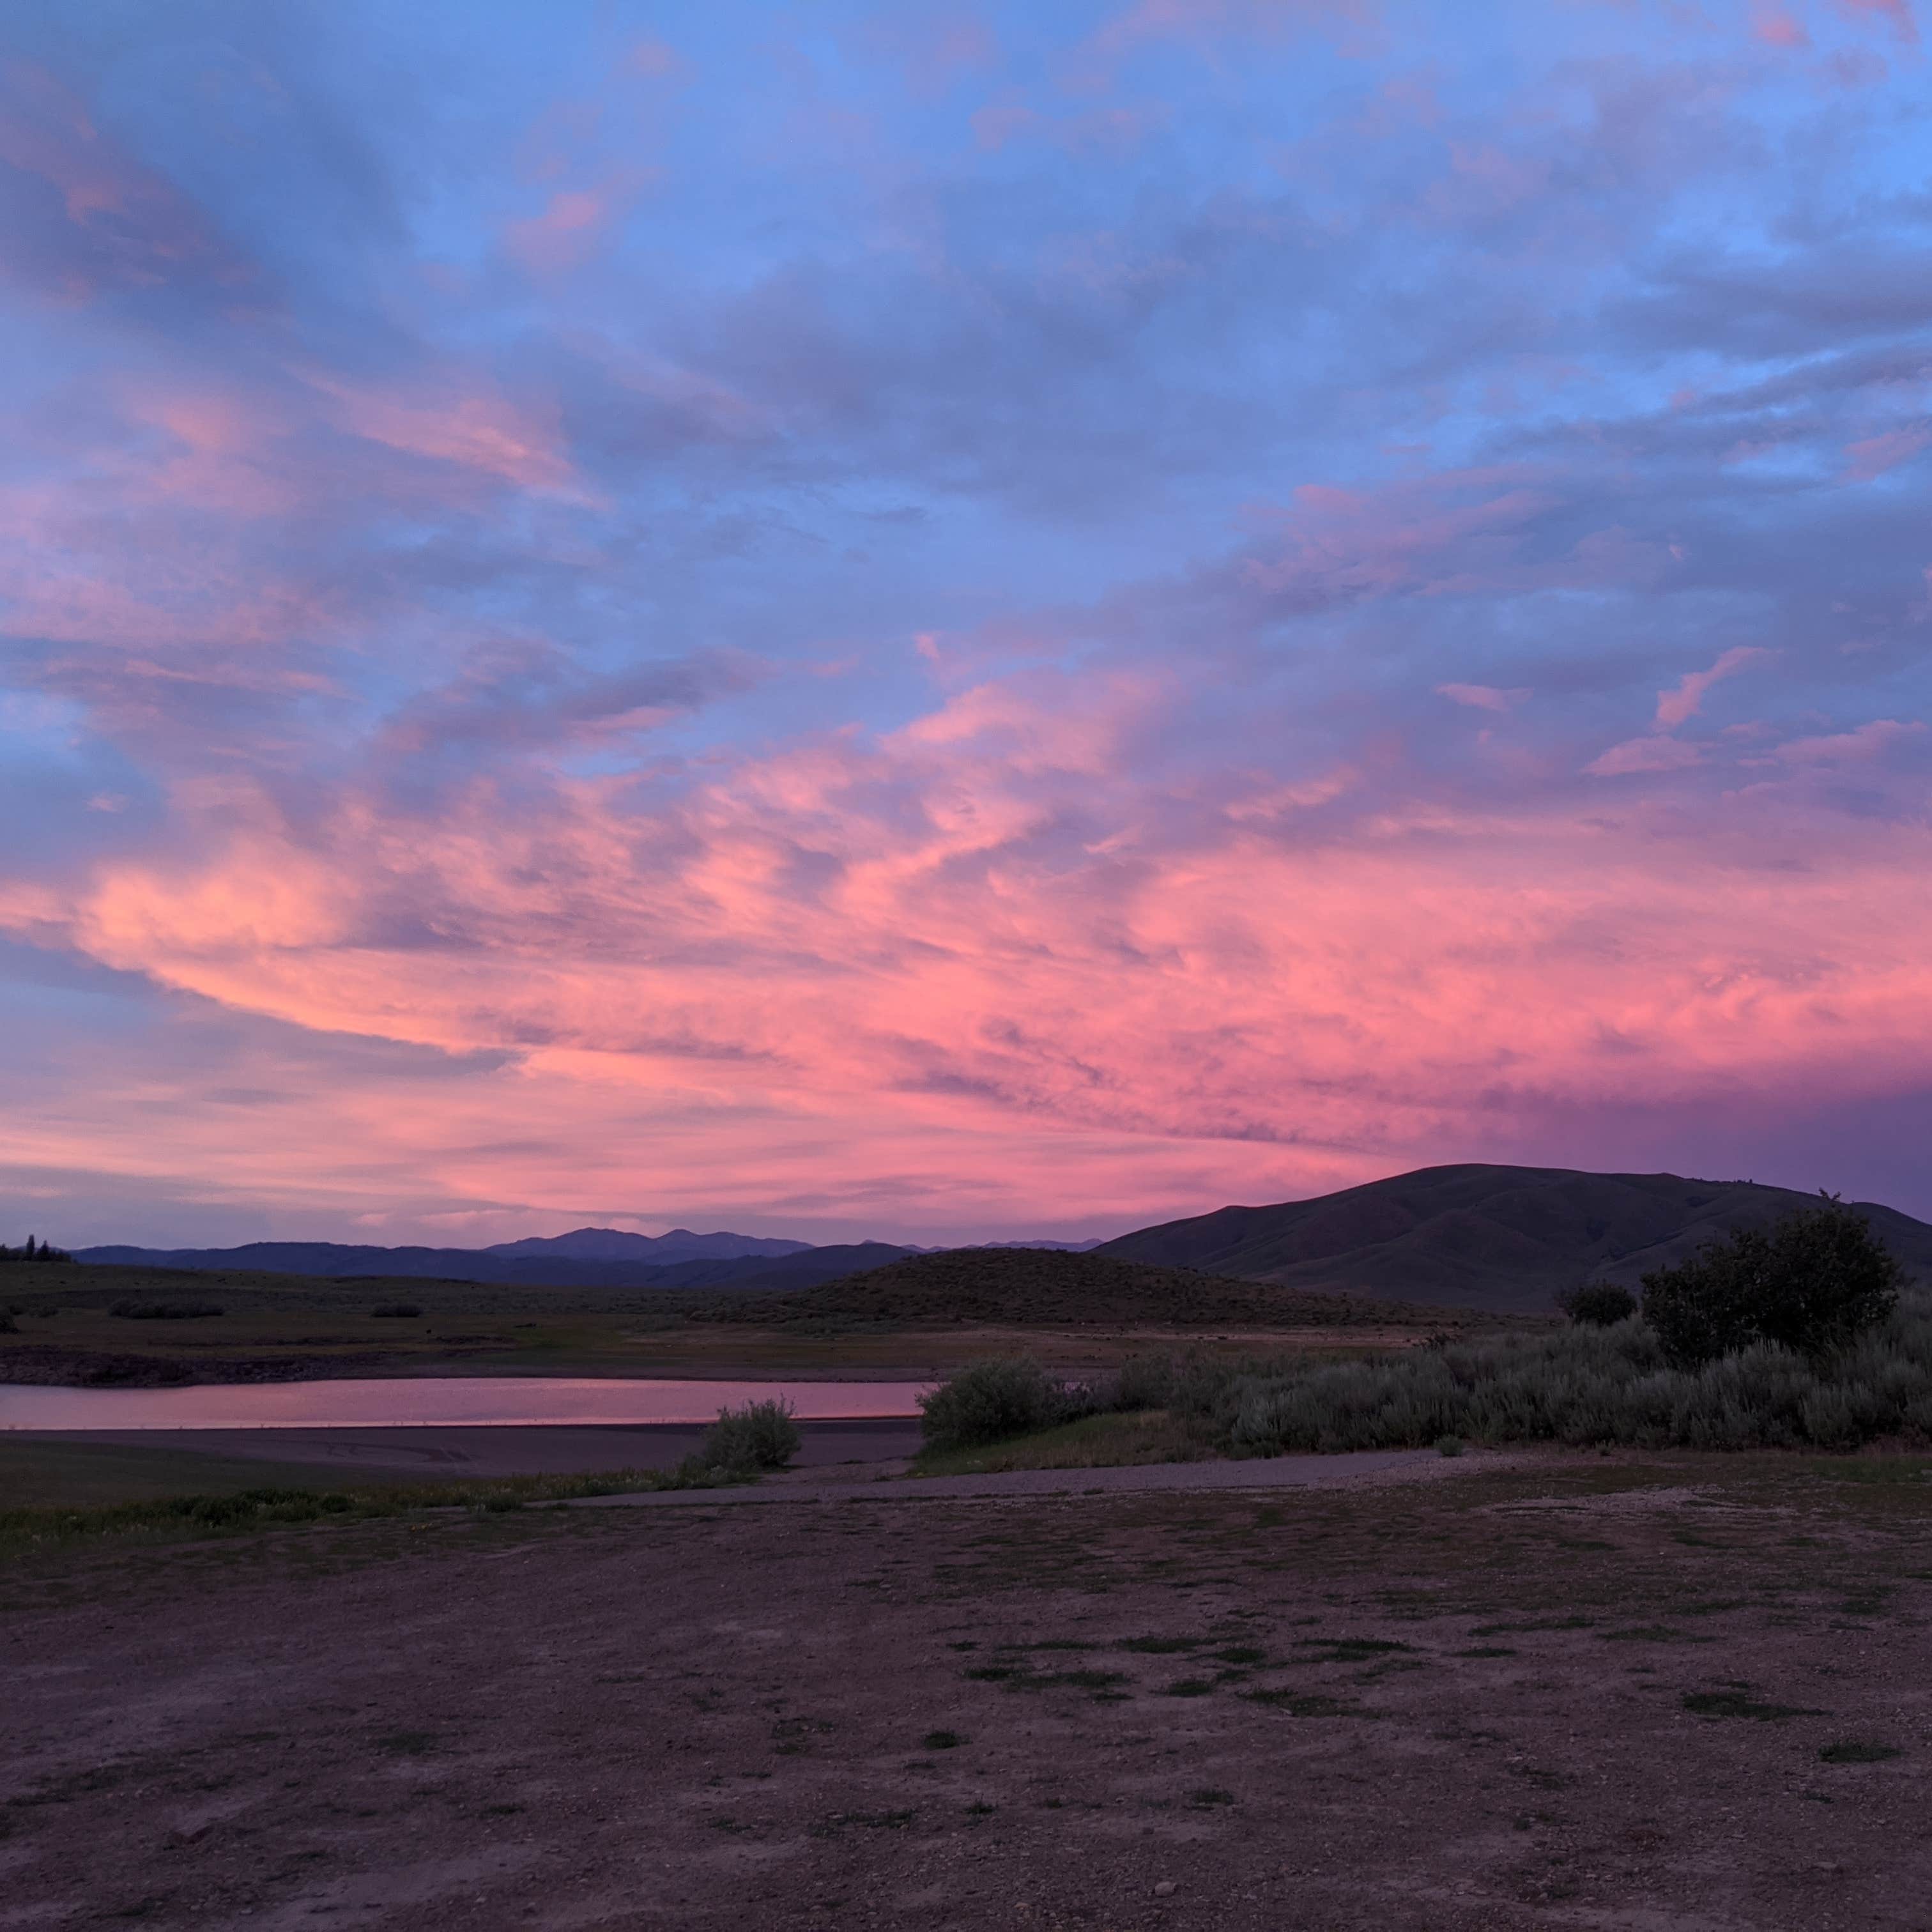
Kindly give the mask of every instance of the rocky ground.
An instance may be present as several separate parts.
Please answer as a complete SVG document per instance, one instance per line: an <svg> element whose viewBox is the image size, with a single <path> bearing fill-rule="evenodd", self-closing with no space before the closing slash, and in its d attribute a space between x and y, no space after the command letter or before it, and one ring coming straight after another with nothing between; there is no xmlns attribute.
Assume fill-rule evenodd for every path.
<svg viewBox="0 0 1932 1932"><path fill-rule="evenodd" d="M1562 1457L1412 1486L922 1499L898 1484L770 1505L526 1510L68 1552L0 1575L8 1719L0 1817L0 1927L606 1927L1312 1928L1427 1932L1559 1927L1649 1932L1922 1925L1932 1856L1923 1822L1932 1750L1932 1485L1900 1463Z"/></svg>

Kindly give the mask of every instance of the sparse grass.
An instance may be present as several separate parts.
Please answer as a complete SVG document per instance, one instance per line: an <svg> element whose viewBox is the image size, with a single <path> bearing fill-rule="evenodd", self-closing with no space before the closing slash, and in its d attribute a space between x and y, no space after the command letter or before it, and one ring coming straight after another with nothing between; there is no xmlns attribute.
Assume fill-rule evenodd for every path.
<svg viewBox="0 0 1932 1932"><path fill-rule="evenodd" d="M1198 1788L1190 1792L1187 1798L1190 1804L1198 1808L1207 1808L1232 1805L1237 1802L1233 1793L1220 1787L1205 1786Z"/></svg>
<svg viewBox="0 0 1932 1932"><path fill-rule="evenodd" d="M1808 1708L1760 1701L1741 1688L1686 1694L1682 1698L1682 1708L1693 1714L1712 1718L1743 1718L1762 1722L1781 1721L1796 1717L1821 1714Z"/></svg>
<svg viewBox="0 0 1932 1932"><path fill-rule="evenodd" d="M1822 1762L1834 1764L1864 1764L1888 1761L1903 1754L1898 1748L1880 1744L1845 1740L1825 1746L1816 1754Z"/></svg>
<svg viewBox="0 0 1932 1932"><path fill-rule="evenodd" d="M114 1538L167 1540L322 1522L341 1523L464 1509L491 1514L540 1502L602 1495L721 1486L745 1478L682 1468L676 1472L638 1470L507 1478L460 1483L316 1488L262 1485L228 1493L167 1497L85 1508L22 1508L0 1510L0 1558Z"/></svg>
<svg viewBox="0 0 1932 1932"><path fill-rule="evenodd" d="M1018 1469L1102 1468L1202 1460L1214 1455L1211 1448L1193 1438L1180 1423L1160 1411L1096 1414L977 1448L922 1449L914 1460L910 1473L918 1477L983 1474Z"/></svg>
<svg viewBox="0 0 1932 1932"><path fill-rule="evenodd" d="M1184 1678L1171 1683L1165 1687L1163 1694L1171 1696L1183 1698L1194 1698L1212 1695L1216 1687L1210 1680L1198 1678Z"/></svg>
<svg viewBox="0 0 1932 1932"><path fill-rule="evenodd" d="M1295 1640L1297 1649L1321 1652L1323 1654L1302 1660L1328 1663L1360 1662L1392 1653L1411 1652L1414 1646L1399 1640L1362 1638L1306 1638Z"/></svg>
<svg viewBox="0 0 1932 1932"><path fill-rule="evenodd" d="M1283 1688L1268 1688L1243 1694L1249 1700L1301 1718L1358 1714L1359 1707L1323 1694L1301 1693Z"/></svg>
<svg viewBox="0 0 1932 1932"><path fill-rule="evenodd" d="M393 1732L380 1736L374 1741L376 1749L389 1756L422 1756L430 1754L439 1748L441 1740L435 1733L412 1730Z"/></svg>
<svg viewBox="0 0 1932 1932"><path fill-rule="evenodd" d="M943 1750L958 1748L968 1742L964 1736L952 1730L941 1729L927 1732L921 1740L922 1748L929 1750Z"/></svg>

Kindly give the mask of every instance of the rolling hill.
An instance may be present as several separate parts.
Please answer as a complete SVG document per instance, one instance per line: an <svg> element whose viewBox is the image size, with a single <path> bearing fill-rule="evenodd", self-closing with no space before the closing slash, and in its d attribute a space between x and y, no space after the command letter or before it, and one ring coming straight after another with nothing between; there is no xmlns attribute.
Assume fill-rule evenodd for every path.
<svg viewBox="0 0 1932 1932"><path fill-rule="evenodd" d="M1308 1200L1259 1207L1234 1207L1142 1229L1102 1245L1098 1256L1247 1278L1318 1293L1345 1292L1452 1306L1520 1312L1547 1312L1557 1294L1587 1280L1612 1280L1634 1288L1642 1272L1679 1261L1702 1243L1740 1226L1764 1226L1816 1197L1755 1183L1472 1164L1426 1168ZM1858 1204L1910 1271L1932 1276L1932 1227L1882 1204Z"/></svg>
<svg viewBox="0 0 1932 1932"><path fill-rule="evenodd" d="M738 1299L695 1312L698 1318L770 1324L824 1319L898 1326L946 1323L1041 1327L1079 1326L1288 1329L1441 1325L1441 1310L1340 1294L1321 1294L1165 1265L1140 1264L1071 1250L982 1247L904 1256L866 1271L781 1296Z"/></svg>

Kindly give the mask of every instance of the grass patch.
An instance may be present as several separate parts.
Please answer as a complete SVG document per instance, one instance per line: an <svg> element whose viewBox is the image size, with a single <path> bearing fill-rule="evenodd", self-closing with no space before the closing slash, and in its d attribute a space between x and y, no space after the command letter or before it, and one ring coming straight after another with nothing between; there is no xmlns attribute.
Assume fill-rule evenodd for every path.
<svg viewBox="0 0 1932 1932"><path fill-rule="evenodd" d="M1021 1469L1102 1468L1201 1460L1213 1453L1194 1439L1183 1426L1160 1411L1094 1414L1040 1431L969 1449L922 1449L914 1459L910 1472L916 1477L986 1474Z"/></svg>
<svg viewBox="0 0 1932 1932"><path fill-rule="evenodd" d="M1779 1721L1800 1716L1822 1714L1814 1710L1760 1701L1743 1690L1722 1690L1684 1694L1682 1700L1683 1708L1692 1714L1712 1718L1745 1718L1762 1722Z"/></svg>
<svg viewBox="0 0 1932 1932"><path fill-rule="evenodd" d="M262 1485L225 1493L172 1496L86 1508L28 1508L0 1510L0 1558L121 1538L164 1540L321 1522L346 1523L460 1508L492 1513L532 1503L610 1494L722 1486L746 1478L685 1469L678 1471L626 1470L587 1474L516 1477L458 1483L320 1488Z"/></svg>
<svg viewBox="0 0 1932 1932"><path fill-rule="evenodd" d="M418 1730L402 1730L382 1735L374 1740L375 1748L388 1755L417 1757L430 1755L438 1748L441 1741L436 1734Z"/></svg>
<svg viewBox="0 0 1932 1932"><path fill-rule="evenodd" d="M1307 1638L1296 1640L1297 1648L1320 1651L1322 1655L1301 1660L1330 1663L1360 1662L1395 1653L1412 1652L1413 1646L1396 1640L1360 1638Z"/></svg>
<svg viewBox="0 0 1932 1932"><path fill-rule="evenodd" d="M1360 1707L1325 1695L1307 1694L1279 1688L1262 1690L1244 1694L1250 1700L1301 1718L1340 1716L1358 1714Z"/></svg>

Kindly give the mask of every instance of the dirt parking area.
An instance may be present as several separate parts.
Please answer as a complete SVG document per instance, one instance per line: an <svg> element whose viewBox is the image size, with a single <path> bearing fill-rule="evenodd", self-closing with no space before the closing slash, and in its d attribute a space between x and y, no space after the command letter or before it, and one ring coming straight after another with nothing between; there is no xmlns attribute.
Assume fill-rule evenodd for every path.
<svg viewBox="0 0 1932 1932"><path fill-rule="evenodd" d="M863 1495L778 1507L532 1510L70 1552L0 1574L7 1738L0 1821L0 1927L494 1928L1285 1928L1426 1932L1561 1927L1640 1932L1923 1927L1932 1882L1926 1768L1932 1759L1932 1487L1913 1466L1682 1458L1648 1462L1574 1458L1444 1482L1353 1490L943 1499Z"/></svg>

